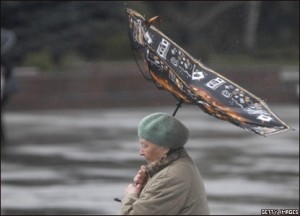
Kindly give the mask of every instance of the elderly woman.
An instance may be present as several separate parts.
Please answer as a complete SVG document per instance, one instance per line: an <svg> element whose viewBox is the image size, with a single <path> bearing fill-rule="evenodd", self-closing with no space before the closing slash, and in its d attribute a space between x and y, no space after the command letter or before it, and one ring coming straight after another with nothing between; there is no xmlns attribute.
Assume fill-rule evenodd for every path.
<svg viewBox="0 0 300 216"><path fill-rule="evenodd" d="M189 136L189 131L182 123L172 116L162 113L155 113L145 117L138 125L138 134L140 141L140 155L146 158L148 165L142 166L134 178L134 183L127 186L122 201L122 207L121 211L123 215L209 215L209 210L207 202L206 194L202 179L198 170L191 158L183 147L187 141Z"/></svg>

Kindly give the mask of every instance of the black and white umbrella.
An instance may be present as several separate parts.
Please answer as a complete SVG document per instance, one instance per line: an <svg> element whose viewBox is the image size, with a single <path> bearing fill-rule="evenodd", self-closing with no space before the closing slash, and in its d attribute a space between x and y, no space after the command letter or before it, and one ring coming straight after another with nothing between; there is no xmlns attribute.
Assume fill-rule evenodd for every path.
<svg viewBox="0 0 300 216"><path fill-rule="evenodd" d="M181 103L192 104L199 106L204 112L219 119L227 121L242 128L264 136L286 131L293 129L282 121L267 105L263 100L238 85L220 74L202 64L153 25L161 17L157 16L147 20L140 14L132 9L126 8L128 19L129 35L131 43L132 49L142 57L149 70L149 78L144 77L153 81L159 89L167 90L173 94L179 102L177 107L173 114L174 116Z"/></svg>

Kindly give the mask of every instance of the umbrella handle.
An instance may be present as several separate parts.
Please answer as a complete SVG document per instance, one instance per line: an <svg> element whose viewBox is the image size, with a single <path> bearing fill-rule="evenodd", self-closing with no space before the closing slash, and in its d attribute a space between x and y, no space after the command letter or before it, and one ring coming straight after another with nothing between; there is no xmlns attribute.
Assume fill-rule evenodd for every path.
<svg viewBox="0 0 300 216"><path fill-rule="evenodd" d="M114 198L114 201L121 202L121 200L117 198Z"/></svg>
<svg viewBox="0 0 300 216"><path fill-rule="evenodd" d="M176 108L173 113L172 116L175 116L179 108L180 108L183 101L181 98L177 103L176 106Z"/></svg>

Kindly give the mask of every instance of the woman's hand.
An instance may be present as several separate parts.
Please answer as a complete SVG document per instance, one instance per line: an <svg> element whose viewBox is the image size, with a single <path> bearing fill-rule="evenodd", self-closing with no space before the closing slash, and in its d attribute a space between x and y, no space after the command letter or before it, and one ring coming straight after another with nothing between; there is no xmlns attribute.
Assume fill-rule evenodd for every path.
<svg viewBox="0 0 300 216"><path fill-rule="evenodd" d="M125 189L124 195L129 195L129 194L134 196L139 197L139 195L142 189L142 185L138 184L137 185L131 184L129 184Z"/></svg>
<svg viewBox="0 0 300 216"><path fill-rule="evenodd" d="M134 178L134 184L137 185L139 184L143 186L142 187L146 184L147 180L147 176L146 171L145 173L146 167L143 165L142 165Z"/></svg>
<svg viewBox="0 0 300 216"><path fill-rule="evenodd" d="M129 184L125 189L125 195L128 194L130 194L138 197L140 194L143 188L147 182L148 178L146 173L145 170L146 170L144 165L142 166L141 166L139 171L137 173L133 180L134 180L134 182L133 184Z"/></svg>

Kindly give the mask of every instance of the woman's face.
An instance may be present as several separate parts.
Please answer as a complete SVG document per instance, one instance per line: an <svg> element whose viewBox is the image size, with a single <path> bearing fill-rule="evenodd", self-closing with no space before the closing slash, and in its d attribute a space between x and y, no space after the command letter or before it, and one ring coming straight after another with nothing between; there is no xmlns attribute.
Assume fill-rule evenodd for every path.
<svg viewBox="0 0 300 216"><path fill-rule="evenodd" d="M148 163L152 163L153 162L161 159L169 150L169 149L164 147L158 146L144 139L140 139L140 144L141 144L140 148L140 152L139 152L141 156L142 156L146 159Z"/></svg>

